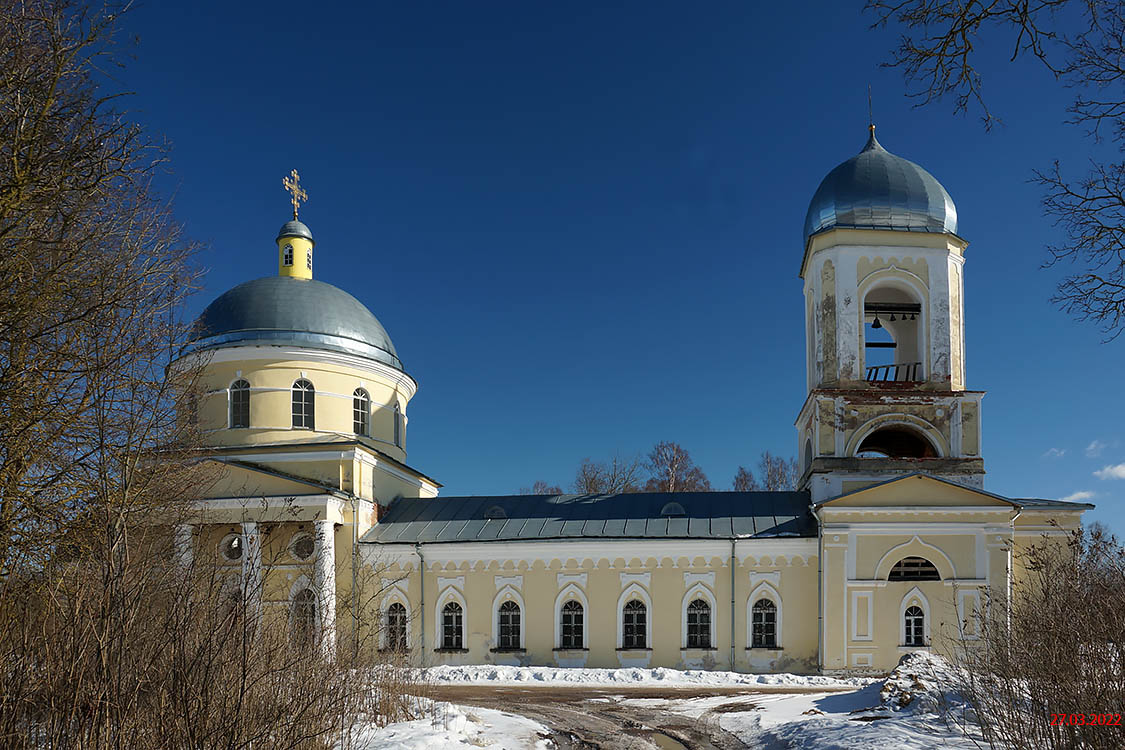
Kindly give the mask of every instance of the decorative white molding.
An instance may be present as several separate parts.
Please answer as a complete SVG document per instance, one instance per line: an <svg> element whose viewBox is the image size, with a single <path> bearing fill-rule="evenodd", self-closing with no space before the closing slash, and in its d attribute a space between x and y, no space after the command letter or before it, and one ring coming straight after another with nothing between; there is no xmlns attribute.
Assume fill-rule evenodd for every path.
<svg viewBox="0 0 1125 750"><path fill-rule="evenodd" d="M450 577L437 577L437 584L440 591L448 587L455 587L464 591L465 585L465 575Z"/></svg>
<svg viewBox="0 0 1125 750"><path fill-rule="evenodd" d="M780 571L773 571L763 572L751 571L749 574L749 580L751 589L755 589L759 584L765 582L770 584L776 589L780 589L780 579L781 575Z"/></svg>
<svg viewBox="0 0 1125 750"><path fill-rule="evenodd" d="M851 641L872 641L874 625L873 614L873 606L874 592L852 590L851 595ZM861 631L859 627L859 614L861 606L864 610L866 615L866 627Z"/></svg>
<svg viewBox="0 0 1125 750"><path fill-rule="evenodd" d="M619 574L622 587L624 587L634 583L639 584L647 588L651 586L651 572L639 573L627 573L623 572Z"/></svg>
<svg viewBox="0 0 1125 750"><path fill-rule="evenodd" d="M583 587L587 586L587 574L585 573L576 574L568 573L557 573L557 585L561 588L569 584L576 584Z"/></svg>
<svg viewBox="0 0 1125 750"><path fill-rule="evenodd" d="M685 587L690 587L697 583L703 583L714 589L715 581L715 571L705 573L685 572L683 573Z"/></svg>
<svg viewBox="0 0 1125 750"><path fill-rule="evenodd" d="M522 588L523 577L522 575L510 576L504 576L498 575L494 577L494 582L497 590L501 589L506 586L510 586L516 589Z"/></svg>

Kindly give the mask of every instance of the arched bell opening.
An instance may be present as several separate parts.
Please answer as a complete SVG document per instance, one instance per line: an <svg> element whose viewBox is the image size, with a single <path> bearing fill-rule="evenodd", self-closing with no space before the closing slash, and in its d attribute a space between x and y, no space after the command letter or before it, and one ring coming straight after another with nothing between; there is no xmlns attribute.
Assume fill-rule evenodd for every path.
<svg viewBox="0 0 1125 750"><path fill-rule="evenodd" d="M916 458L935 458L940 456L930 440L922 434L912 429L899 425L878 428L865 437L856 451L857 457Z"/></svg>
<svg viewBox="0 0 1125 750"><path fill-rule="evenodd" d="M923 326L922 305L911 289L893 285L881 285L868 291L864 300L864 363L866 380L870 382L912 382L925 380L922 338Z"/></svg>

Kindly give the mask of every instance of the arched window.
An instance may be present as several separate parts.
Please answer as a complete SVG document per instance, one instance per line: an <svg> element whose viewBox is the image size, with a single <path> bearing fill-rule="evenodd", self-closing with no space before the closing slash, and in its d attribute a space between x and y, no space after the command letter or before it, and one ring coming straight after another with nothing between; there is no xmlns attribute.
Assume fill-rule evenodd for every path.
<svg viewBox="0 0 1125 750"><path fill-rule="evenodd" d="M292 608L292 636L294 644L303 645L309 645L314 639L316 623L316 601L314 593L309 589L303 589L293 597Z"/></svg>
<svg viewBox="0 0 1125 750"><path fill-rule="evenodd" d="M245 379L238 379L229 388L229 422L230 428L248 428L250 424L250 384Z"/></svg>
<svg viewBox="0 0 1125 750"><path fill-rule="evenodd" d="M298 379L292 387L292 426L295 428L314 429L315 419L314 407L315 403L315 390L313 384L305 379Z"/></svg>
<svg viewBox="0 0 1125 750"><path fill-rule="evenodd" d="M568 600L561 609L561 634L560 649L583 649L584 611L581 603L574 600Z"/></svg>
<svg viewBox="0 0 1125 750"><path fill-rule="evenodd" d="M283 265L288 267L293 265L294 255L292 244L288 243L283 247Z"/></svg>
<svg viewBox="0 0 1125 750"><path fill-rule="evenodd" d="M407 613L403 604L396 602L387 607L386 618L386 649L404 652L407 648Z"/></svg>
<svg viewBox="0 0 1125 750"><path fill-rule="evenodd" d="M777 609L774 603L767 599L760 599L752 606L752 648L776 648L777 641L776 626Z"/></svg>
<svg viewBox="0 0 1125 750"><path fill-rule="evenodd" d="M498 614L499 620L499 628L497 648L501 650L518 650L520 646L521 613L519 605L513 601L507 601L500 605Z"/></svg>
<svg viewBox="0 0 1125 750"><path fill-rule="evenodd" d="M940 573L928 559L912 556L898 561L889 572L888 581L941 581Z"/></svg>
<svg viewBox="0 0 1125 750"><path fill-rule="evenodd" d="M695 599L687 607L687 648L711 648L711 608L708 602L702 599Z"/></svg>
<svg viewBox="0 0 1125 750"><path fill-rule="evenodd" d="M622 649L643 649L647 647L646 638L646 632L647 610L645 604L638 600L634 599L626 603L622 611L623 623L623 630Z"/></svg>
<svg viewBox="0 0 1125 750"><path fill-rule="evenodd" d="M361 388L356 388L353 393L353 432L359 435L368 435L369 415L369 397L367 392Z"/></svg>
<svg viewBox="0 0 1125 750"><path fill-rule="evenodd" d="M396 403L394 409L394 435L393 433L394 444L398 447L403 447L403 427L401 410L398 403Z"/></svg>
<svg viewBox="0 0 1125 750"><path fill-rule="evenodd" d="M919 647L925 645L924 638L924 623L925 617L922 609L916 606L910 606L905 610L904 617L904 645Z"/></svg>
<svg viewBox="0 0 1125 750"><path fill-rule="evenodd" d="M442 607L442 649L463 649L463 611L459 603L451 602Z"/></svg>

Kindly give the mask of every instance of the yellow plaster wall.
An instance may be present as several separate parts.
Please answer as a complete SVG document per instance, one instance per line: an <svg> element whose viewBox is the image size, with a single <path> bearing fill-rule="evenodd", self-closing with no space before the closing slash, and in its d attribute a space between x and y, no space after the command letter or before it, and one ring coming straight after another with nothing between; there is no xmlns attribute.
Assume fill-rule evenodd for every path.
<svg viewBox="0 0 1125 750"><path fill-rule="evenodd" d="M400 461L406 461L405 449L394 445L394 407L397 403L405 418L409 395L402 386L373 372L345 366L318 362L283 360L249 360L213 363L206 368L202 382L204 393L200 400L200 424L211 444L228 446L296 442L339 435L353 438L353 392L362 386L369 394L371 411L368 436L384 452ZM303 376L315 386L315 430L292 428L292 384ZM250 429L228 429L229 404L227 388L238 378L247 380L251 387Z"/></svg>

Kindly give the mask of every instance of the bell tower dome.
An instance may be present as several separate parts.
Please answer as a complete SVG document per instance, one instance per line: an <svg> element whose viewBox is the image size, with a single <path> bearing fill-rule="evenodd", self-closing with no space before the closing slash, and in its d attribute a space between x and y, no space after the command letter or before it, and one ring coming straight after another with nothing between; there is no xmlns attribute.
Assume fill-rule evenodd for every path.
<svg viewBox="0 0 1125 750"><path fill-rule="evenodd" d="M980 404L983 392L966 390L964 349L963 270L967 242L957 234L957 209L945 188L921 166L888 152L875 137L873 124L862 152L831 170L814 193L806 216L801 277L804 283L808 396L797 421L805 483L817 501L900 475L921 471L969 486L982 487L984 471L980 450Z"/></svg>

